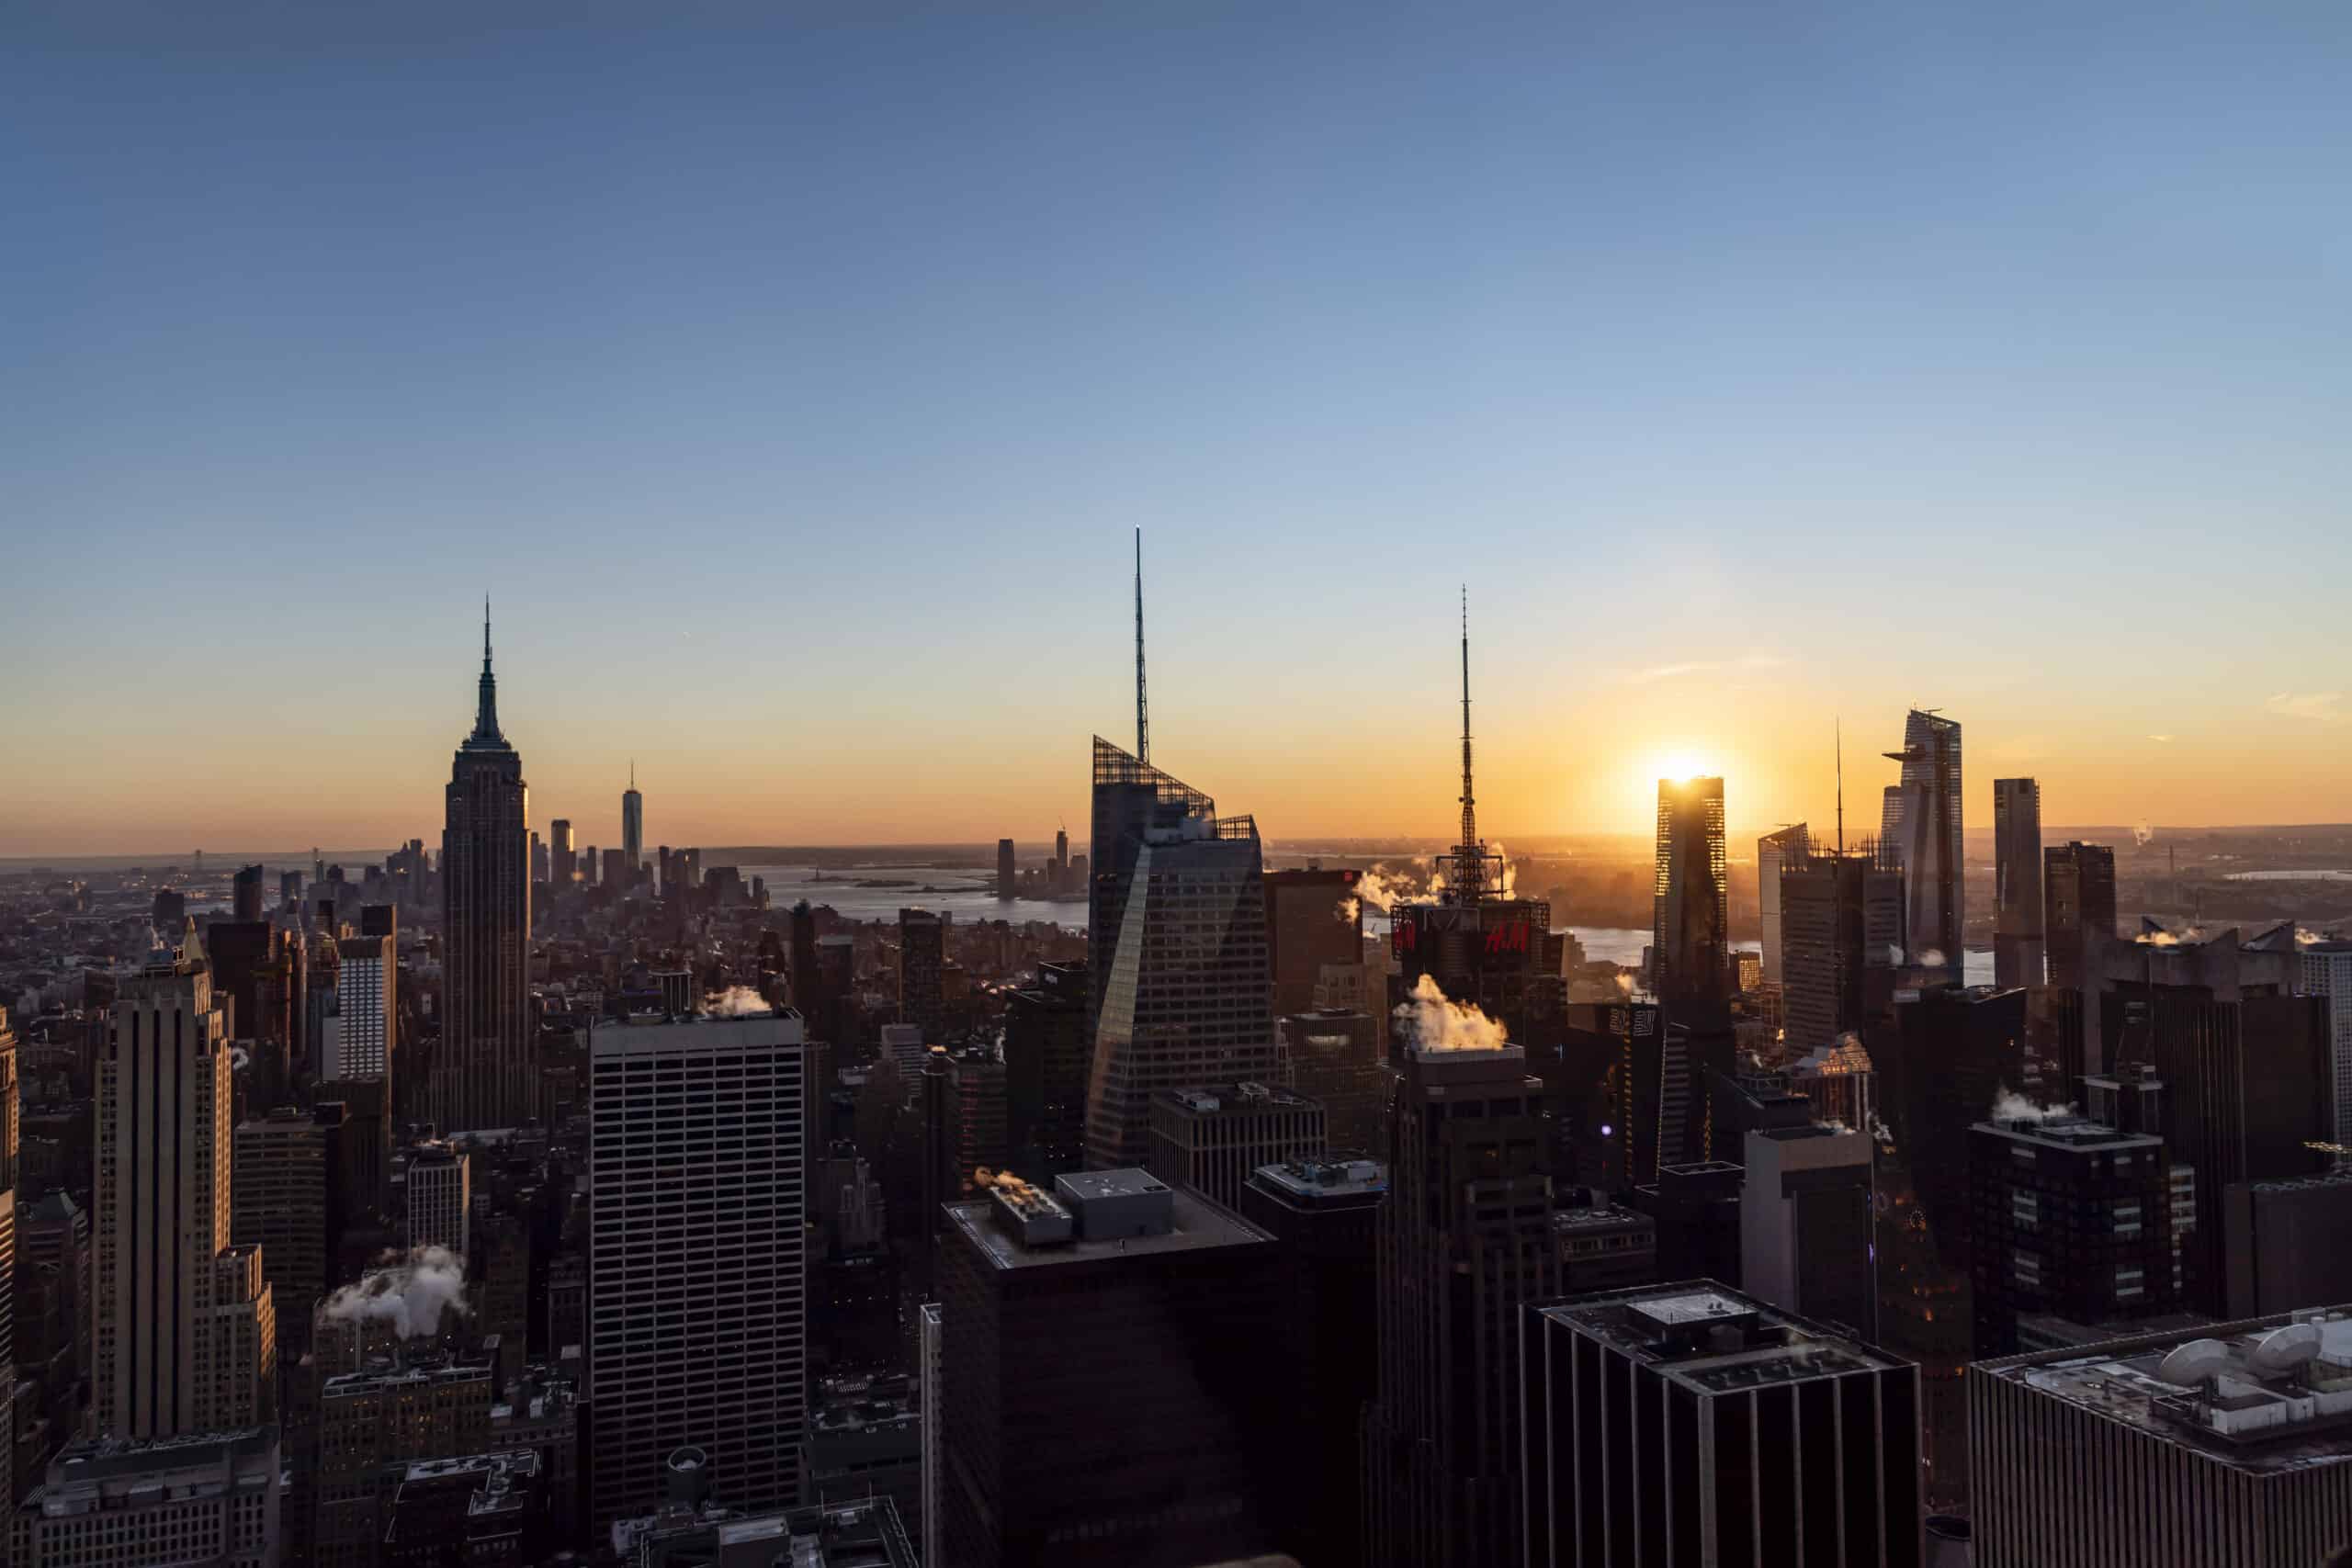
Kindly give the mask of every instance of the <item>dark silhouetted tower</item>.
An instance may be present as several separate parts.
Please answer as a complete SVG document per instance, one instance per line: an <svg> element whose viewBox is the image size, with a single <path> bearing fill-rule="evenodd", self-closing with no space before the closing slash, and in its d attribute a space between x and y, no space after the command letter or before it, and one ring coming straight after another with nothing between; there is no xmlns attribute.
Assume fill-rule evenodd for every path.
<svg viewBox="0 0 2352 1568"><path fill-rule="evenodd" d="M1994 781L1996 843L1996 917L1995 938L1996 984L2005 988L2045 983L2041 801L2038 782L2030 777Z"/></svg>
<svg viewBox="0 0 2352 1568"><path fill-rule="evenodd" d="M444 1021L430 1084L434 1119L447 1132L519 1125L534 1111L527 942L530 928L527 793L518 756L498 728L486 603L483 664L480 680L476 727L457 751L446 799L447 814L441 867L444 916Z"/></svg>
<svg viewBox="0 0 2352 1568"><path fill-rule="evenodd" d="M1658 781L1654 905L1653 987L1668 1005L1717 1002L1724 996L1729 949L1724 784L1719 776Z"/></svg>

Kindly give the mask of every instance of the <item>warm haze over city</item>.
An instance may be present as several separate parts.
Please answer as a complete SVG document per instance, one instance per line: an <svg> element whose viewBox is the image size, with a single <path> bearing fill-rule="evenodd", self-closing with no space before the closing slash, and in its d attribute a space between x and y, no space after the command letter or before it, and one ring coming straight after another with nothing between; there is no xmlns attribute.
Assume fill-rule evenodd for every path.
<svg viewBox="0 0 2352 1568"><path fill-rule="evenodd" d="M1502 836L1647 831L1661 773L1722 773L1736 829L1829 816L1839 718L1850 789L1874 799L1907 706L1962 716L1976 773L2038 775L2051 823L2267 824L2341 821L2352 795L2352 679L2343 646L2352 365L2345 327L2347 14L2333 6L1756 9L1681 6L735 6L687 28L628 9L160 7L20 12L7 61L11 412L0 436L9 653L0 688L0 856L395 844L426 829L468 697L483 592L536 816L605 814L633 759L680 842L977 842L1083 820L1087 735L1130 732L1130 529L1144 529L1156 755L1284 836L1447 834L1453 807L1456 594L1469 584L1484 819Z"/></svg>

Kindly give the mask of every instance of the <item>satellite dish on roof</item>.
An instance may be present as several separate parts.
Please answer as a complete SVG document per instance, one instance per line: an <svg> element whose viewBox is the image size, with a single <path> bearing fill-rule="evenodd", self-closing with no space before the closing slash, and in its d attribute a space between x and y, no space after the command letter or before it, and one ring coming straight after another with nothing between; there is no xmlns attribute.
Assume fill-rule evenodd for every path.
<svg viewBox="0 0 2352 1568"><path fill-rule="evenodd" d="M2323 1333L2316 1324L2306 1322L2282 1326L2264 1336L2251 1354L2250 1362L2257 1371L2269 1373L2289 1373L2314 1360L2322 1353Z"/></svg>
<svg viewBox="0 0 2352 1568"><path fill-rule="evenodd" d="M2199 1338L2178 1346L2165 1356L2156 1370L2156 1376L2166 1382L2184 1387L2195 1387L2226 1370L2230 1358L2229 1348L2221 1341L2210 1338Z"/></svg>

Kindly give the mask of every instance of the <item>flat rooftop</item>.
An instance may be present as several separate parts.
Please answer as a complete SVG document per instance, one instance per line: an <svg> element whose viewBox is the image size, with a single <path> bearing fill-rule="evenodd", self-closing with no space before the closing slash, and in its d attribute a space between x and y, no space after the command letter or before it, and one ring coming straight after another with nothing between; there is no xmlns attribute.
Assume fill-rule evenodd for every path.
<svg viewBox="0 0 2352 1568"><path fill-rule="evenodd" d="M2161 1332L1975 1363L1969 1373L2015 1382L2243 1472L2259 1475L2352 1461L2352 1304ZM2298 1324L2309 1324L2317 1352L2291 1370L2256 1354L2267 1337ZM2191 1366L2208 1375L2185 1384L2161 1374L2171 1353L2195 1344L2204 1353L2189 1352Z"/></svg>
<svg viewBox="0 0 2352 1568"><path fill-rule="evenodd" d="M1047 1269L1114 1257L1188 1252L1271 1241L1268 1234L1181 1189L1173 1189L1173 1224L1166 1234L1091 1240L1081 1237L1053 1247L1027 1248L1007 1235L990 1219L988 1201L961 1201L944 1205L948 1220L1000 1270ZM1141 1177L1140 1172L1114 1171L1060 1178L1065 1181ZM1127 1188L1114 1188L1111 1195L1125 1192Z"/></svg>
<svg viewBox="0 0 2352 1568"><path fill-rule="evenodd" d="M1296 1161L1270 1164L1257 1168L1253 1174L1258 1179L1281 1191L1306 1200L1340 1196L1374 1194L1385 1191L1388 1184L1386 1167L1377 1160L1362 1159L1342 1161Z"/></svg>
<svg viewBox="0 0 2352 1568"><path fill-rule="evenodd" d="M1633 1228L1656 1230L1656 1220L1650 1215L1613 1204L1559 1210L1553 1214L1551 1224L1555 1232L1563 1233Z"/></svg>
<svg viewBox="0 0 2352 1568"><path fill-rule="evenodd" d="M2014 1140L2075 1149L2101 1149L2162 1146L2163 1139L2154 1134L2126 1132L2079 1116L2062 1114L2046 1116L1997 1119L1974 1123L1972 1130L1987 1132Z"/></svg>
<svg viewBox="0 0 2352 1568"><path fill-rule="evenodd" d="M1676 1382L1708 1396L1907 1366L1906 1362L1832 1328L1783 1311L1712 1280L1698 1280L1600 1293L1533 1309Z"/></svg>

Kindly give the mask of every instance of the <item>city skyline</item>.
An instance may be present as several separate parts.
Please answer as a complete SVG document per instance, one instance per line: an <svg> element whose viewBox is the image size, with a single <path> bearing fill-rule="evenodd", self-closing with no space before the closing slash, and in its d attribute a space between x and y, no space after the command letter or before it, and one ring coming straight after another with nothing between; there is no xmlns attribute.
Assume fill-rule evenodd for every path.
<svg viewBox="0 0 2352 1568"><path fill-rule="evenodd" d="M1495 13L1475 28L1357 8L1197 9L1162 29L1094 18L882 17L662 30L572 15L554 32L480 24L459 40L420 16L142 19L135 49L95 15L28 24L14 61L22 241L4 263L17 292L46 302L17 344L31 398L9 441L15 657L0 693L0 856L404 840L425 830L471 592L497 596L516 726L539 795L603 847L630 756L667 842L978 842L1080 817L1079 742L1127 732L1130 528L1146 532L1157 759L1250 802L1271 835L1446 835L1453 717L1441 647L1466 574L1478 631L1483 810L1496 832L1641 831L1662 756L1725 776L1734 830L1829 817L1831 716L1876 739L1914 704L1964 716L1978 775L2039 777L2053 823L2340 820L2352 780L2352 705L2332 638L2352 468L2333 412L2352 400L2352 356L2312 350L2336 310L2332 149L2352 136L2340 12L2160 17L2098 6L1984 21L1855 12L1824 39L1760 15ZM267 770L182 679L193 645L243 720L293 739ZM1938 540L1932 590L1891 570L1909 539ZM89 635L95 560L139 563L107 581L106 637Z"/></svg>

